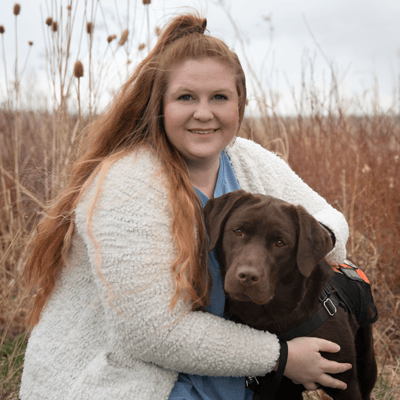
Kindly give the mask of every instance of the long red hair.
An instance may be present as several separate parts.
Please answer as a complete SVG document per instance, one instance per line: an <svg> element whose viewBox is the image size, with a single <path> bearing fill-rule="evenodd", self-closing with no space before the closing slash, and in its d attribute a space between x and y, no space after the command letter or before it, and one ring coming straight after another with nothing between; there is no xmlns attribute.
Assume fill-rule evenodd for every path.
<svg viewBox="0 0 400 400"><path fill-rule="evenodd" d="M30 253L24 271L28 291L34 294L33 305L28 321L29 326L37 325L42 310L55 287L57 275L66 262L74 227L74 210L84 190L97 173L122 157L144 145L152 149L162 162L169 187L169 196L173 210L173 219L171 230L178 254L171 268L175 277L176 289L170 305L172 309L183 291L185 301L190 300L193 310L203 309L208 303L211 280L207 265L207 237L203 223L200 203L189 178L185 162L177 151L168 141L163 124L163 97L168 84L168 72L172 66L189 58L195 59L211 57L231 67L236 77L236 85L239 97L239 124L243 120L246 97L245 76L236 54L230 50L223 41L205 34L206 20L195 13L176 16L165 26L154 48L138 66L105 111L90 127L80 147L81 151L71 170L69 183L47 212L29 246Z"/></svg>

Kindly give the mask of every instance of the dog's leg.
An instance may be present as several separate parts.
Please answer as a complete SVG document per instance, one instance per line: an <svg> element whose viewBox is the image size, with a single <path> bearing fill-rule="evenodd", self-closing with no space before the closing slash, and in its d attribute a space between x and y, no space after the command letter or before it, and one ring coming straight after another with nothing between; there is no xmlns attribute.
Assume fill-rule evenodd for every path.
<svg viewBox="0 0 400 400"><path fill-rule="evenodd" d="M336 379L341 380L347 384L347 390L334 389L326 387L321 388L330 396L336 400L363 400L358 382L358 373L357 352L355 344L356 340L357 325L353 317L348 315L341 307L335 315L335 316L329 319L321 326L314 331L315 336L338 343L341 348L340 352L336 353L320 352L324 358L341 363L348 362L352 364L353 368L342 373L331 375Z"/></svg>
<svg viewBox="0 0 400 400"><path fill-rule="evenodd" d="M356 337L357 366L357 374L360 388L363 400L370 400L370 396L371 392L374 387L377 377L377 367L374 354L372 330L372 326L368 324L367 326L358 330Z"/></svg>

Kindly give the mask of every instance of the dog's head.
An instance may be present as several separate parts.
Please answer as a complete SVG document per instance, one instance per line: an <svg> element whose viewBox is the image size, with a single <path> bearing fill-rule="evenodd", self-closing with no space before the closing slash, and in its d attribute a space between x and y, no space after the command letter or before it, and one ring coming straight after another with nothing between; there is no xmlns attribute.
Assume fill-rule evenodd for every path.
<svg viewBox="0 0 400 400"><path fill-rule="evenodd" d="M204 211L205 223L209 239L209 251L216 248L221 267L221 271L224 282L224 288L228 295L238 301L251 301L260 305L268 303L274 296L277 282L291 285L292 281L309 277L313 269L329 252L332 248L332 242L328 233L302 206L295 206L273 197L260 194L252 194L239 190L208 201Z"/></svg>

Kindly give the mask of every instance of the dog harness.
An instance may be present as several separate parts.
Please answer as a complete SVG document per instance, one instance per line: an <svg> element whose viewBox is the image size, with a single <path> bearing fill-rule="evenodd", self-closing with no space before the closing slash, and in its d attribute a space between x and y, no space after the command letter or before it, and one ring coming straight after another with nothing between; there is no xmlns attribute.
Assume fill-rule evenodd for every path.
<svg viewBox="0 0 400 400"><path fill-rule="evenodd" d="M346 313L351 313L355 318L360 327L374 323L378 318L378 311L374 302L370 286L370 282L364 272L360 269L352 262L346 259L340 266L332 266L336 274L330 277L319 298L322 305L312 317L299 326L289 331L279 335L282 350L278 370L271 380L265 380L260 387L257 378L246 378L246 383L252 390L256 392L254 399L267 400L273 400L282 379L287 359L287 348L286 341L299 337L306 336L322 325L325 321L336 314L339 306L345 309ZM283 342L286 346L282 347Z"/></svg>
<svg viewBox="0 0 400 400"><path fill-rule="evenodd" d="M279 336L280 340L290 340L296 337L305 336L312 332L326 321L330 317L335 315L339 306L343 307L346 311L354 315L360 328L373 323L378 319L378 311L374 302L370 287L370 283L365 273L361 270L353 263L347 259L339 266L333 266L335 274L329 279L320 296L319 300L322 304L319 310L308 320L299 326ZM372 317L368 317L372 311Z"/></svg>

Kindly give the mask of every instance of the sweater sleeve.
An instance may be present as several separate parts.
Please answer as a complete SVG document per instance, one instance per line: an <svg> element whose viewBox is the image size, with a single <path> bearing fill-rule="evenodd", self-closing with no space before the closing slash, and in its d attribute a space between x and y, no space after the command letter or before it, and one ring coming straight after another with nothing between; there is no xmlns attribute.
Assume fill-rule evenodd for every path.
<svg viewBox="0 0 400 400"><path fill-rule="evenodd" d="M348 225L342 213L335 209L323 198L306 184L290 167L285 161L275 154L265 149L252 141L241 138L237 138L235 144L228 152L230 158L241 188L254 193L262 193L274 196L295 205L301 205L320 222L327 227L334 233L336 241L334 249L328 254L327 258L332 262L341 263L346 256L346 245L349 234L349 230Z"/></svg>
<svg viewBox="0 0 400 400"><path fill-rule="evenodd" d="M137 158L136 163L130 157L126 157L113 165L106 174L94 209L92 221L92 237L88 225L88 218L99 180L95 179L81 200L75 212L76 226L86 245L90 260L91 268L105 312L109 342L108 362L120 368L130 368L133 364L133 360L138 359L175 371L193 374L215 376L230 376L263 375L272 370L279 355L279 342L275 335L257 330L202 312L191 312L188 304L180 300L171 312L169 305L175 289L171 266L177 254L171 235L172 216L163 175L151 167L155 160L146 155Z"/></svg>

